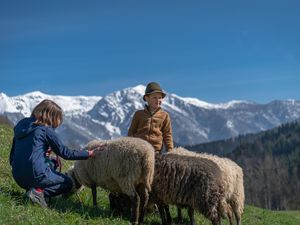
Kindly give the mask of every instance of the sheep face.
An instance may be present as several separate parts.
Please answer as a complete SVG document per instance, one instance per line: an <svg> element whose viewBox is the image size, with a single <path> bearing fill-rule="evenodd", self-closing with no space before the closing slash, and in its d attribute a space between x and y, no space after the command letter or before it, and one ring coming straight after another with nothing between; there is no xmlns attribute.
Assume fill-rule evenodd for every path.
<svg viewBox="0 0 300 225"><path fill-rule="evenodd" d="M70 177L72 181L73 185L71 191L70 189L70 194L73 194L79 191L83 188L83 185L79 183L79 182L76 178L74 170L74 169L73 165L67 172L66 170L66 175Z"/></svg>

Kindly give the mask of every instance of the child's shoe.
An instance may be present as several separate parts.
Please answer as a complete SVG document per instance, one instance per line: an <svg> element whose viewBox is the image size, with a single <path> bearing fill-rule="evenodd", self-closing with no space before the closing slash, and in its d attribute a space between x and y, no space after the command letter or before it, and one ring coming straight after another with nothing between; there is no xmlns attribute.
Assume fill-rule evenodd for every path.
<svg viewBox="0 0 300 225"><path fill-rule="evenodd" d="M43 208L47 208L47 203L46 203L43 191L39 191L34 188L31 188L28 192L27 190L26 196L30 199L32 203L35 203L39 205Z"/></svg>

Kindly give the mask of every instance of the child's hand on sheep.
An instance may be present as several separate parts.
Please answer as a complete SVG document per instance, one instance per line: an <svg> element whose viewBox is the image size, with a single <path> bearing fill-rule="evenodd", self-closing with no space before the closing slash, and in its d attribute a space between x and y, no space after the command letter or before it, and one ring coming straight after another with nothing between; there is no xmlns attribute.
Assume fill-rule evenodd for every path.
<svg viewBox="0 0 300 225"><path fill-rule="evenodd" d="M89 156L90 157L94 157L101 152L107 148L107 144L103 144L101 145L96 147L90 150L88 150Z"/></svg>

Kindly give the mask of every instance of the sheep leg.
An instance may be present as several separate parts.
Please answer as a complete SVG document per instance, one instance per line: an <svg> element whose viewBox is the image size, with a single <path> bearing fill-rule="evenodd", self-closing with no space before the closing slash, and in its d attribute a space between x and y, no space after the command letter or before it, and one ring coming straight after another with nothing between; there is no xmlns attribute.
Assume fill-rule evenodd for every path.
<svg viewBox="0 0 300 225"><path fill-rule="evenodd" d="M183 222L182 213L181 207L177 206L177 224L181 224Z"/></svg>
<svg viewBox="0 0 300 225"><path fill-rule="evenodd" d="M239 211L238 208L237 204L234 203L237 202L236 200L235 202L231 202L230 205L230 211L232 219L233 217L233 212L235 217L236 223L237 225L241 225L241 217L238 211ZM234 223L230 223L230 225L232 224ZM229 215L229 212L228 213Z"/></svg>
<svg viewBox="0 0 300 225"><path fill-rule="evenodd" d="M232 214L228 213L227 215L229 222L230 225L233 225L232 216Z"/></svg>
<svg viewBox="0 0 300 225"><path fill-rule="evenodd" d="M221 218L219 217L220 218L215 218L211 219L212 225L221 225Z"/></svg>
<svg viewBox="0 0 300 225"><path fill-rule="evenodd" d="M139 215L139 224L142 224L144 221L144 215L146 207L148 203L149 198L149 194L147 190L146 189L145 185L142 184L138 186L136 190L140 198Z"/></svg>
<svg viewBox="0 0 300 225"><path fill-rule="evenodd" d="M92 190L93 204L94 207L98 206L97 205L97 188L96 184L93 184L91 188Z"/></svg>
<svg viewBox="0 0 300 225"><path fill-rule="evenodd" d="M172 224L172 219L169 208L169 205L165 204L167 205L164 205L165 214L166 218L168 224Z"/></svg>
<svg viewBox="0 0 300 225"><path fill-rule="evenodd" d="M191 225L195 225L194 211L195 210L191 207L188 208L188 213L190 221L190 223Z"/></svg>
<svg viewBox="0 0 300 225"><path fill-rule="evenodd" d="M162 225L168 225L165 213L165 207L164 209L165 205L161 203L156 204L158 205L158 209L160 214L161 222L162 220Z"/></svg>
<svg viewBox="0 0 300 225"><path fill-rule="evenodd" d="M235 213L236 223L237 225L241 225L241 218L239 214L240 213L234 212Z"/></svg>
<svg viewBox="0 0 300 225"><path fill-rule="evenodd" d="M135 192L134 196L130 196L131 202L131 210L132 208L131 217L132 225L137 225L138 223L138 217L140 201L140 198L136 192Z"/></svg>
<svg viewBox="0 0 300 225"><path fill-rule="evenodd" d="M230 225L233 225L233 214L231 208L229 209L228 207L227 211L227 215L229 222Z"/></svg>

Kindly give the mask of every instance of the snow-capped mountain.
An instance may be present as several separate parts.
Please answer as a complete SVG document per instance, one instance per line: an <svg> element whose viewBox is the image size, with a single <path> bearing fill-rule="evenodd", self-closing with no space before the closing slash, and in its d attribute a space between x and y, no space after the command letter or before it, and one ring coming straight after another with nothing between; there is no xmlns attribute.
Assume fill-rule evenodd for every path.
<svg viewBox="0 0 300 225"><path fill-rule="evenodd" d="M220 104L213 104L205 102L195 98L185 98L172 94L167 94L162 106L170 114L172 122L174 142L184 145L192 145L200 143L232 137L241 134L258 132L264 130L270 129L281 124L300 118L300 101L293 100L277 101L273 101L267 104L258 104L253 102L243 101L232 101ZM19 96L11 97L6 96L4 93L0 93L0 115L2 114L15 124L17 121L25 116L29 116L31 111L35 105L45 98L53 100L59 104L65 111L64 123L57 131L69 146L81 146L91 139L109 139L127 135L127 131L130 125L131 119L135 111L144 107L144 102L142 99L145 89L143 85L138 86L116 91L104 97L96 96L53 96L44 94L40 92L34 92Z"/></svg>
<svg viewBox="0 0 300 225"><path fill-rule="evenodd" d="M38 91L29 93L13 97L9 97L3 93L0 93L0 114L6 114L13 123L15 123L20 119L11 115L20 115L20 118L30 116L31 112L36 105L40 102L45 99L49 99L54 101L63 108L66 117L74 115L81 115L87 112L94 106L96 102L103 98L99 96L70 96L52 95L48 95Z"/></svg>

